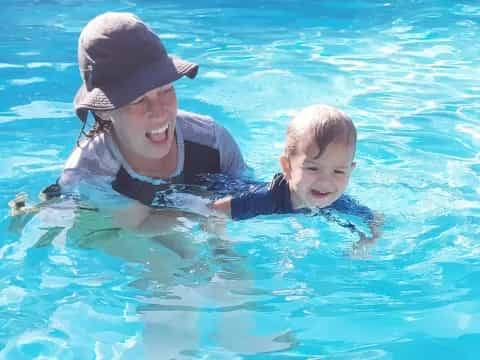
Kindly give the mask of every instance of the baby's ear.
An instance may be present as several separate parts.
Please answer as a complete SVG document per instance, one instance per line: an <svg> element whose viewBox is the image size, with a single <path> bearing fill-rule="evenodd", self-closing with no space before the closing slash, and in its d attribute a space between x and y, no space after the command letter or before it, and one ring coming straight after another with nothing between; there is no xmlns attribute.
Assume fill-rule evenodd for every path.
<svg viewBox="0 0 480 360"><path fill-rule="evenodd" d="M351 170L354 170L356 166L356 162L352 162L351 166Z"/></svg>
<svg viewBox="0 0 480 360"><path fill-rule="evenodd" d="M288 181L290 178L291 172L291 168L289 159L284 155L281 155L279 159L283 174Z"/></svg>

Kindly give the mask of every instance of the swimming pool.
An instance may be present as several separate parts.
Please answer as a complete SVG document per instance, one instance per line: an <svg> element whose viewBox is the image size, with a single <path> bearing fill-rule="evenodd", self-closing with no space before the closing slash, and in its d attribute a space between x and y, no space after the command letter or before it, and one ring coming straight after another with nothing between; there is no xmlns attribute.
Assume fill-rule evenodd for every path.
<svg viewBox="0 0 480 360"><path fill-rule="evenodd" d="M476 358L480 339L480 205L480 86L479 35L480 5L474 1L326 1L157 1L132 1L22 0L3 6L0 25L0 153L0 300L0 359L57 358L62 359L119 358L288 358L375 359ZM181 108L213 116L234 134L258 179L267 180L277 171L286 125L294 111L319 101L344 109L356 122L359 133L357 164L348 193L386 216L381 242L360 259L349 256L355 236L337 225L318 217L274 216L227 224L228 241L219 243L202 230L196 221L184 220L178 227L180 233L192 234L192 255L182 259L139 235L123 232L87 236L78 228L62 228L62 210L50 215L58 221L57 236L48 246L33 246L45 232L44 218L35 217L21 229L12 229L6 204L16 192L25 191L32 197L57 177L80 129L70 104L80 81L76 63L76 42L80 29L93 16L106 10L133 11L155 28L169 50L201 64L199 76L195 81L182 80L176 85Z"/></svg>

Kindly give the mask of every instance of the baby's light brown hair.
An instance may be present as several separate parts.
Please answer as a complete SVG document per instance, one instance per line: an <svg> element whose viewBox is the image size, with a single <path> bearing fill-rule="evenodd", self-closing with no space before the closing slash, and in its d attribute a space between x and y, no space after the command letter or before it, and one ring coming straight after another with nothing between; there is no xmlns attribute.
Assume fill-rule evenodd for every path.
<svg viewBox="0 0 480 360"><path fill-rule="evenodd" d="M285 148L285 155L288 159L300 153L307 153L311 151L312 145L316 145L318 152L314 157L317 158L321 156L327 146L332 142L339 143L343 143L349 146L353 146L355 151L357 135L355 127L351 119L344 113L336 108L325 105L313 105L304 109L293 118L287 129Z"/></svg>

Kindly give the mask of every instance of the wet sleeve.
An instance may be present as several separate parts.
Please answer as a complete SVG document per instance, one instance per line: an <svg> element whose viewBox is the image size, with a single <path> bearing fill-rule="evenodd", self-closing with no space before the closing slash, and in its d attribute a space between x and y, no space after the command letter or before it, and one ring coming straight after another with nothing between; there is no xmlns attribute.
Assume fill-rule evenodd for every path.
<svg viewBox="0 0 480 360"><path fill-rule="evenodd" d="M220 124L216 123L215 129L216 135L216 146L219 150L220 156L220 162L221 172L228 175L235 176L239 176L243 174L246 169L246 165L238 145L234 139L228 131Z"/></svg>
<svg viewBox="0 0 480 360"><path fill-rule="evenodd" d="M256 187L245 193L233 198L231 202L231 212L232 218L237 220L250 218L258 215L279 214L286 214L294 212L291 202L288 184L282 174L276 174L269 184L263 184Z"/></svg>
<svg viewBox="0 0 480 360"><path fill-rule="evenodd" d="M113 180L113 178L120 168L119 162L113 157L106 144L103 135L90 139L86 139L81 146L76 146L65 163L64 168L57 183L64 190L69 191L73 189L83 182L95 182L97 178Z"/></svg>
<svg viewBox="0 0 480 360"><path fill-rule="evenodd" d="M241 220L251 218L260 215L272 214L274 211L274 203L272 193L266 185L265 185L234 197L231 201L231 217L235 220Z"/></svg>
<svg viewBox="0 0 480 360"><path fill-rule="evenodd" d="M371 223L374 219L374 215L371 209L366 206L360 204L359 202L347 195L343 195L336 201L331 205L331 208L343 213L350 215L357 216L363 219L367 223Z"/></svg>
<svg viewBox="0 0 480 360"><path fill-rule="evenodd" d="M64 169L61 174L57 182L60 188L68 192L75 188L82 181L89 178L89 175L87 171L82 169Z"/></svg>

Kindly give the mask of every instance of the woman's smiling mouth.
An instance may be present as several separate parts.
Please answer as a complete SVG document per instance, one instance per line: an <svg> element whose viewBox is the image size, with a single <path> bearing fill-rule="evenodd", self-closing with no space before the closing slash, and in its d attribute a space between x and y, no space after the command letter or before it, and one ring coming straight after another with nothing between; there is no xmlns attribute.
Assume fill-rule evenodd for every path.
<svg viewBox="0 0 480 360"><path fill-rule="evenodd" d="M164 143L167 139L168 141L168 136L170 125L170 123L168 123L163 126L159 128L152 130L147 131L146 133L146 137L151 141L155 143Z"/></svg>

